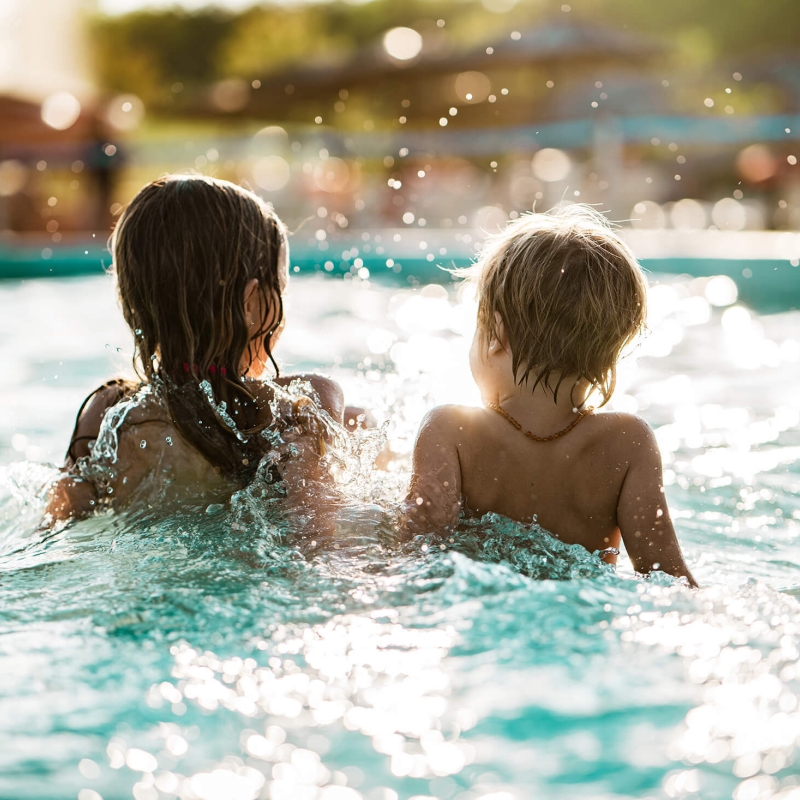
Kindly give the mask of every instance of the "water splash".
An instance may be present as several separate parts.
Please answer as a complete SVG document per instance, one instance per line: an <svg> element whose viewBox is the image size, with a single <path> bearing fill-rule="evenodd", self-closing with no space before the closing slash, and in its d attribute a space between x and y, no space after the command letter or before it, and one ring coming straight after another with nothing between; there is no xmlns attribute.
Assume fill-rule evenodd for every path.
<svg viewBox="0 0 800 800"><path fill-rule="evenodd" d="M227 404L224 400L217 404L214 397L213 388L209 381L204 379L199 383L199 388L217 417L237 438L240 442L245 443L248 441L247 437L239 430L231 416L227 411Z"/></svg>

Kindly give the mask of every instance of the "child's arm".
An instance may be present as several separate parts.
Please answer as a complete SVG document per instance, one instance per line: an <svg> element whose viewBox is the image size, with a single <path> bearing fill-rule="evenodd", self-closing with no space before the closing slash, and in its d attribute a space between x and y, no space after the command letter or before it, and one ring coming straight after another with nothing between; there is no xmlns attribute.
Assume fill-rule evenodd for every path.
<svg viewBox="0 0 800 800"><path fill-rule="evenodd" d="M457 410L451 406L442 406L434 409L427 414L420 427L414 447L411 482L403 506L403 528L411 535L444 529L457 523L461 507L461 478L460 463L456 444L458 431Z"/></svg>
<svg viewBox="0 0 800 800"><path fill-rule="evenodd" d="M686 577L691 586L698 586L684 560L670 516L663 487L661 455L653 432L645 422L633 417L627 429L632 438L629 453L629 466L621 490L617 507L617 518L623 541L634 568L638 573L647 574L652 570L657 569L677 577Z"/></svg>
<svg viewBox="0 0 800 800"><path fill-rule="evenodd" d="M107 383L88 396L79 410L62 471L62 475L52 484L48 492L45 514L45 518L48 524L74 519L79 519L89 516L95 508L98 498L94 484L68 472L77 459L90 453L89 445L97 438L106 411L118 402L124 392L125 382L117 380Z"/></svg>
<svg viewBox="0 0 800 800"><path fill-rule="evenodd" d="M97 493L94 484L64 472L57 480L52 483L48 491L44 519L41 525L48 526L60 522L85 518L90 515L97 505Z"/></svg>

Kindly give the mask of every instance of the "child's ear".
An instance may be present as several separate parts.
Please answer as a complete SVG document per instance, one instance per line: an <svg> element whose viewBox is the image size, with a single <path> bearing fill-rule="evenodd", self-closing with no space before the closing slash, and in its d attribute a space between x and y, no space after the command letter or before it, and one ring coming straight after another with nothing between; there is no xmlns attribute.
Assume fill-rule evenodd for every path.
<svg viewBox="0 0 800 800"><path fill-rule="evenodd" d="M508 349L508 341L503 320L499 312L495 312L494 317L494 323L495 334L490 342L489 347L489 352L493 353L498 350L507 351Z"/></svg>
<svg viewBox="0 0 800 800"><path fill-rule="evenodd" d="M246 283L243 296L244 310L244 314L248 329L256 326L260 326L262 321L261 318L262 311L260 294L257 290L259 285L258 279L254 278Z"/></svg>

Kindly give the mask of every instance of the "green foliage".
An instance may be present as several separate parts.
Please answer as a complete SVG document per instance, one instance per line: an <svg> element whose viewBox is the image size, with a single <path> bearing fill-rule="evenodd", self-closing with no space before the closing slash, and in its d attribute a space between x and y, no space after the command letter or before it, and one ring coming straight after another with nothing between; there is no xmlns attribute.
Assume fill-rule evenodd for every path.
<svg viewBox="0 0 800 800"><path fill-rule="evenodd" d="M231 36L237 20L236 15L216 10L209 10L193 14L174 10L162 11L142 11L119 17L107 17L96 20L93 33L94 57L98 79L103 88L113 92L133 91L146 101L157 102L169 94L169 87L178 80L189 86L205 84L217 78L219 55L223 45Z"/></svg>
<svg viewBox="0 0 800 800"><path fill-rule="evenodd" d="M334 61L337 57L347 57L352 47L352 43L347 35L338 31L331 31L323 15L312 15L301 9L252 9L241 16L236 22L229 36L220 49L218 67L222 75L248 78L257 75L264 75L279 69L298 64L309 64Z"/></svg>
<svg viewBox="0 0 800 800"><path fill-rule="evenodd" d="M357 4L335 0L314 5L259 5L237 14L209 8L193 13L175 10L138 12L119 17L97 17L92 42L100 87L111 92L133 91L150 105L163 106L172 102L170 87L178 80L191 90L228 76L252 79L291 67L333 64L344 61L360 49L375 45L384 31L401 24L419 29L429 41L437 37L456 50L474 45L513 27L520 29L548 17L562 18L561 4L542 0L521 0L506 14L491 13L479 0L380 0ZM650 0L571 0L570 21L592 20L613 28L642 33L664 43L667 63L681 69L701 69L725 62L733 64L766 51L796 50L800 35L800 18L796 0L671 0L667 3ZM444 29L436 25L439 18L445 21Z"/></svg>
<svg viewBox="0 0 800 800"><path fill-rule="evenodd" d="M638 31L662 37L668 46L691 33L700 40L698 32L702 32L703 59L732 59L783 50L797 52L800 35L800 17L797 0L671 0L667 2L652 0L575 0L572 4L574 14L590 16L614 27L623 27L630 31Z"/></svg>

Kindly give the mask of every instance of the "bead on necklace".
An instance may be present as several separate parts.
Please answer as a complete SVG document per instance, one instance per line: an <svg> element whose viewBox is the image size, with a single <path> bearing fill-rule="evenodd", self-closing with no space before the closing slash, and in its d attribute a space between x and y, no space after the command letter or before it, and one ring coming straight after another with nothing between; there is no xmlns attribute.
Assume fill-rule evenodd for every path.
<svg viewBox="0 0 800 800"><path fill-rule="evenodd" d="M491 403L487 403L487 407L501 415L518 430L534 441L542 443L551 441L563 436L572 430L584 417L593 412L594 408L590 407L578 412L578 416L568 425L563 429L555 433L545 437L541 437L523 428L517 420L501 408L499 404Z"/></svg>

